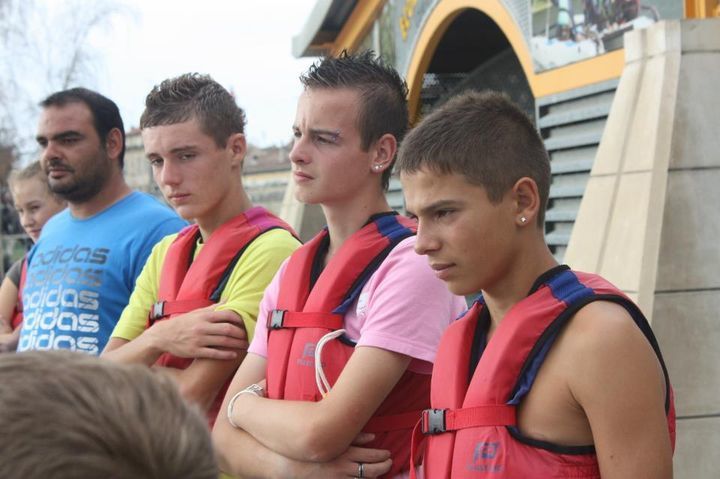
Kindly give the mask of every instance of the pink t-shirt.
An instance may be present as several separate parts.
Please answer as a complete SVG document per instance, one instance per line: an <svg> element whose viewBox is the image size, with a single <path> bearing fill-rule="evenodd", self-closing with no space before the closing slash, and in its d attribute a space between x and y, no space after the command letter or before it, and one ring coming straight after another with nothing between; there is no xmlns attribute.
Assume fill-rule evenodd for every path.
<svg viewBox="0 0 720 479"><path fill-rule="evenodd" d="M450 293L444 283L437 278L429 266L426 258L418 255L413 251L416 237L412 236L399 243L390 253L363 288L358 298L346 313L344 327L349 338L357 342L357 346L373 346L413 357L408 370L419 373L430 374L440 339L446 327L467 308L463 298ZM286 268L287 260L281 267L265 291L260 307L256 330L248 352L267 358L267 336L266 319L277 303L280 281Z"/></svg>

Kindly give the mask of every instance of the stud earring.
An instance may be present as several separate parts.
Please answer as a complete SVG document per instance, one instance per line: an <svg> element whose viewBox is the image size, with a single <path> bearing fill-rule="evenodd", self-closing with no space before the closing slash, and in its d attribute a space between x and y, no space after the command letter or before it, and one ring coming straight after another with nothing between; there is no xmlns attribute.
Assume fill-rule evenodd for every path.
<svg viewBox="0 0 720 479"><path fill-rule="evenodd" d="M377 171L380 170L381 166L382 165L377 165L377 164L373 166L373 169Z"/></svg>
<svg viewBox="0 0 720 479"><path fill-rule="evenodd" d="M526 223L527 219L526 217L522 216L520 219L521 223L524 223L522 224Z"/></svg>

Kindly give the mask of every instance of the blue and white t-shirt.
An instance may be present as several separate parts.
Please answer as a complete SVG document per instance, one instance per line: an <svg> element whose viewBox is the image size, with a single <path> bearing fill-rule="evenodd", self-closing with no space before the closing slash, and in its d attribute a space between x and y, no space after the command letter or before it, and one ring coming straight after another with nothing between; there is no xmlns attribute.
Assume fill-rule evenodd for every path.
<svg viewBox="0 0 720 479"><path fill-rule="evenodd" d="M28 271L23 295L24 319L17 351L32 350L67 349L97 355L102 351L135 285L135 281L154 245L165 236L176 232L186 225L173 211L148 194L133 192L108 208L86 219L75 219L68 209L51 218L44 227L41 237L28 256Z"/></svg>

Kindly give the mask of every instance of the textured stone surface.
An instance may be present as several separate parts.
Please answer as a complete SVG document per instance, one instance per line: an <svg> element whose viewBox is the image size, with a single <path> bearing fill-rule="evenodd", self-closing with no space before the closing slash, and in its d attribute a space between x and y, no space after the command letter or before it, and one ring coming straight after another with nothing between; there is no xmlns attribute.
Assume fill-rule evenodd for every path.
<svg viewBox="0 0 720 479"><path fill-rule="evenodd" d="M711 51L720 52L720 18L711 18L713 19L693 20L685 21L681 23L682 47L683 51Z"/></svg>
<svg viewBox="0 0 720 479"><path fill-rule="evenodd" d="M669 52L675 51L679 52L681 48L681 26L680 22L674 21L661 21L651 27L646 29L646 53L648 57L652 57Z"/></svg>
<svg viewBox="0 0 720 479"><path fill-rule="evenodd" d="M720 414L720 348L716 345L720 344L720 290L710 291L659 294L655 296L653 320L653 328L662 350L676 395L676 404L678 415L697 415Z"/></svg>
<svg viewBox="0 0 720 479"><path fill-rule="evenodd" d="M678 421L677 440L674 461L674 479L713 479L720 476L720 457L717 446L720 442L720 416L711 418L687 419Z"/></svg>
<svg viewBox="0 0 720 479"><path fill-rule="evenodd" d="M717 210L720 202L720 168L707 170L670 171L668 182L660 249L656 287L657 291L720 288L720 215Z"/></svg>
<svg viewBox="0 0 720 479"><path fill-rule="evenodd" d="M563 260L572 267L578 270L591 272L599 270L600 257L612 205L616 180L615 176L590 177L586 187L585 196L581 204L567 250Z"/></svg>
<svg viewBox="0 0 720 479"><path fill-rule="evenodd" d="M628 65L639 60L643 60L645 56L646 29L640 29L638 30L632 30L626 33L623 39L625 59L626 65ZM624 70L622 74L626 74Z"/></svg>
<svg viewBox="0 0 720 479"><path fill-rule="evenodd" d="M647 173L624 174L620 178L605 246L604 254L601 260L600 273L623 290L637 292L640 287L639 281L643 264L643 250L647 233L646 229L647 215L650 198L651 174Z"/></svg>
<svg viewBox="0 0 720 479"><path fill-rule="evenodd" d="M626 65L614 97L611 109L596 156L591 173L592 176L615 174L619 172L626 142L634 113L635 101L644 70L644 62L638 62Z"/></svg>
<svg viewBox="0 0 720 479"><path fill-rule="evenodd" d="M645 68L637 95L633 120L627 133L628 137L623 160L623 172L647 171L652 169L667 168L671 136L677 90L677 79L680 58L678 54L669 53L649 58L645 63Z"/></svg>
<svg viewBox="0 0 720 479"><path fill-rule="evenodd" d="M720 133L718 119L720 108L720 91L717 86L720 79L720 51L712 53L692 53L683 55L680 76L680 88L678 94L670 164L671 168L682 168L720 166ZM720 23L718 23L717 39L720 43Z"/></svg>

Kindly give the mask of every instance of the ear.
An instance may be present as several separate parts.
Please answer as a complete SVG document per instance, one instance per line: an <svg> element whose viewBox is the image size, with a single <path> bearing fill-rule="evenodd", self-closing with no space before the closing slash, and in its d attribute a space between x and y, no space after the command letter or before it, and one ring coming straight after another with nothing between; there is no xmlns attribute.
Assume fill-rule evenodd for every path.
<svg viewBox="0 0 720 479"><path fill-rule="evenodd" d="M109 157L113 159L117 160L122 150L123 142L123 136L121 132L118 128L113 128L108 132L105 143L105 149Z"/></svg>
<svg viewBox="0 0 720 479"><path fill-rule="evenodd" d="M227 141L227 147L231 153L231 166L242 168L247 149L246 137L241 133L235 133L230 136Z"/></svg>
<svg viewBox="0 0 720 479"><path fill-rule="evenodd" d="M526 226L532 224L537 224L537 219L540 209L540 200L539 191L536 182L532 179L528 177L521 177L514 185L511 190L515 203L515 221L518 226Z"/></svg>
<svg viewBox="0 0 720 479"><path fill-rule="evenodd" d="M370 168L373 173L381 173L391 166L397 150L397 141L393 134L386 133L377 140L373 147L373 153Z"/></svg>

